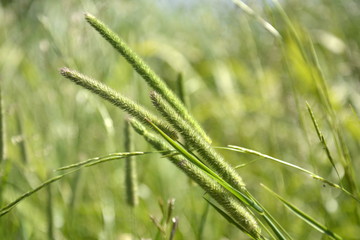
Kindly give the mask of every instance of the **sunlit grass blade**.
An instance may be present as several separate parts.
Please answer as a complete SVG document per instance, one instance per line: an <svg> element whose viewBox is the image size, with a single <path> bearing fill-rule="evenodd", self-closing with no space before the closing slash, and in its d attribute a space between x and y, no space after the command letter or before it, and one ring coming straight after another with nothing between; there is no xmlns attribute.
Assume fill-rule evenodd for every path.
<svg viewBox="0 0 360 240"><path fill-rule="evenodd" d="M92 166L101 163L114 160L125 158L132 156L142 155L150 153L151 152L126 152L122 153L114 153L104 156L92 158L84 161L59 168L54 171L61 171L76 168L84 166Z"/></svg>
<svg viewBox="0 0 360 240"><path fill-rule="evenodd" d="M308 170L294 164L275 158L257 151L238 146L232 145L227 146L229 147L217 147L220 149L224 149L243 153L250 154L264 158L284 165L298 170L307 174L314 179L322 182L332 187L336 188L340 190L346 194L351 197L359 203L360 203L360 199L359 199L343 187L324 178Z"/></svg>
<svg viewBox="0 0 360 240"><path fill-rule="evenodd" d="M284 199L279 195L274 192L266 186L262 184L260 185L265 188L268 191L274 196L277 198L287 207L296 215L312 227L322 233L327 235L333 239L337 240L341 240L343 238L338 235L319 222L314 219L310 216L295 206Z"/></svg>
<svg viewBox="0 0 360 240"><path fill-rule="evenodd" d="M282 39L280 34L273 25L272 25L267 21L265 20L251 8L241 0L232 0L235 4L247 14L250 16L254 17L264 28L276 38Z"/></svg>

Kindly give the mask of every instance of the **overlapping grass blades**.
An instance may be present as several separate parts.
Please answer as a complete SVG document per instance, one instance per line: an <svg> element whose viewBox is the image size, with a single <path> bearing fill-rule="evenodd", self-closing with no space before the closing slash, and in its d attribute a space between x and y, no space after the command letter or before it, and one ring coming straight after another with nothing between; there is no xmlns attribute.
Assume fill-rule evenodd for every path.
<svg viewBox="0 0 360 240"><path fill-rule="evenodd" d="M312 177L312 178L322 182L332 187L336 188L340 190L357 201L359 203L360 203L360 199L359 199L342 186L324 178L306 169L299 166L282 160L277 158L272 157L268 155L261 153L257 151L238 146L230 145L227 147L217 147L220 149L224 149L237 152L243 153L250 154L264 158L281 164L285 166L293 168L297 170L305 173Z"/></svg>
<svg viewBox="0 0 360 240"><path fill-rule="evenodd" d="M165 156L188 176L198 184L213 198L218 202L235 221L245 229L247 233L255 239L262 239L259 227L254 216L249 212L239 200L241 197L240 193L235 193L240 196L237 197L226 189L223 185L234 192L238 192L227 184L210 169L206 166L195 156L182 147L180 143L178 143L168 136L158 128L154 126L160 134L164 137L165 141L160 137L151 133L139 122L133 119L130 122L135 130L137 132L144 137L145 140L158 150L162 151L163 155ZM175 149L182 155L168 155L169 151L173 150L171 143L174 144ZM247 196L243 196L243 198L248 198ZM253 200L249 199L247 200L250 202ZM188 159L189 157L192 161Z"/></svg>
<svg viewBox="0 0 360 240"><path fill-rule="evenodd" d="M245 188L238 190L233 187L226 181L218 175L211 169L204 164L194 155L186 149L179 143L174 140L160 129L153 125L153 128L173 147L180 153L189 161L198 167L209 176L213 179L219 184L232 194L245 205L258 213L266 222L276 235L278 239L287 239L283 233L283 229L280 228L277 223L274 219L261 205ZM246 215L243 216L245 219ZM287 233L284 234L288 235Z"/></svg>
<svg viewBox="0 0 360 240"><path fill-rule="evenodd" d="M8 213L19 203L37 192L42 189L49 186L51 184L58 181L67 175L76 172L84 167L88 167L107 162L126 158L130 156L136 156L153 153L154 152L126 152L124 153L117 153L109 154L104 156L93 158L74 164L73 164L56 169L56 171L72 170L60 175L56 176L49 179L39 185L33 189L23 194L19 197L10 203L0 209L0 217Z"/></svg>
<svg viewBox="0 0 360 240"><path fill-rule="evenodd" d="M274 196L277 198L288 208L295 214L315 229L322 233L327 235L333 239L338 240L342 240L343 238L338 235L316 220L286 200L264 185L262 183L261 186L262 186Z"/></svg>
<svg viewBox="0 0 360 240"><path fill-rule="evenodd" d="M345 172L345 178L349 183L350 193L358 199L360 195L356 180L355 173L352 160L344 140L344 132L336 113L332 99L330 98L329 89L325 76L319 62L317 54L315 50L314 44L310 36L305 30L296 28L292 20L283 8L278 0L273 0L275 6L280 14L283 21L289 30L287 37L295 42L298 49L306 67L316 88L316 93L318 98L318 102L321 107L326 113L328 117L328 122L332 129L332 133L338 153L341 157L338 161L343 165ZM327 155L332 165L335 166L329 150L325 149ZM308 104L308 110L312 118L313 123L316 125L311 110ZM323 147L325 139L322 140ZM317 132L317 133L319 137L319 132ZM287 58L286 54L284 54Z"/></svg>

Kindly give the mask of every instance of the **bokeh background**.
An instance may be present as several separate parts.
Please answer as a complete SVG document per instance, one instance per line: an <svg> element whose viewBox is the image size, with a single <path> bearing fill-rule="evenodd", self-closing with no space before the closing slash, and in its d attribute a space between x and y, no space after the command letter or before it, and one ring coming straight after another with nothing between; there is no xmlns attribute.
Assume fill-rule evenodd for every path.
<svg viewBox="0 0 360 240"><path fill-rule="evenodd" d="M279 1L284 12L272 1L245 1L255 12L251 15L229 0L187 1L158 0L119 1L67 0L63 1L29 0L18 1L2 0L0 10L0 76L3 104L5 154L0 164L0 199L1 207L56 174L54 169L93 157L124 151L123 132L125 113L60 76L59 69L65 66L77 70L103 82L154 111L148 97L150 90L124 59L85 22L83 13L88 12L105 22L127 42L166 82L176 92L176 80L179 73L183 75L191 112L213 139L215 146L237 145L259 151L306 168L336 183L340 183L358 197L360 142L360 30L360 3L356 0L338 1L324 0L302 1L297 0ZM158 202L176 198L174 216L178 216L179 224L175 239L238 239L247 237L223 218L203 200L204 191L190 181L166 159L155 153L137 158L140 204L134 209L125 204L124 164L122 160L103 164L81 170L42 190L22 202L8 214L0 218L0 239L126 239L155 238L157 229L149 216L162 217ZM360 222L359 203L340 191L313 179L296 170L250 155L219 150L233 166L247 164L238 170L251 191L295 239L327 239L296 217L259 185L263 183L346 239L358 239ZM336 167L332 166L319 140L306 107L306 101L311 106L328 146ZM135 151L153 151L140 137L135 136ZM279 37L266 29L261 19L266 20L278 31Z"/></svg>

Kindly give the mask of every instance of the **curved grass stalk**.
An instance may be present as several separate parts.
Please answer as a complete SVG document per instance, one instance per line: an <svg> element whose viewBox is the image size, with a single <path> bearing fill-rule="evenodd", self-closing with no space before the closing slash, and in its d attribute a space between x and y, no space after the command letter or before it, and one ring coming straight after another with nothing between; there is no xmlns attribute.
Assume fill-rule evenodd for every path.
<svg viewBox="0 0 360 240"><path fill-rule="evenodd" d="M0 217L1 217L11 211L17 204L40 190L45 187L52 183L53 183L59 180L71 172L69 172L62 175L57 176L50 179L41 184L37 187L23 194L15 200L4 207L3 206L0 210Z"/></svg>
<svg viewBox="0 0 360 240"><path fill-rule="evenodd" d="M97 164L109 161L116 160L124 158L129 158L127 157L142 155L151 153L153 152L126 152L122 153L115 153L109 154L105 156L97 157L93 158L73 164L56 169L55 171L62 171L71 169L75 168L92 166Z"/></svg>
<svg viewBox="0 0 360 240"><path fill-rule="evenodd" d="M85 14L85 18L90 25L103 36L105 40L109 42L132 66L143 78L148 84L151 87L158 92L176 109L177 113L189 123L207 142L211 143L211 140L200 126L198 122L191 116L186 108L179 98L173 93L153 70L131 49L118 35L109 28L102 22L92 15L87 13Z"/></svg>
<svg viewBox="0 0 360 240"><path fill-rule="evenodd" d="M278 159L262 153L253 150L238 146L232 145L227 146L229 147L218 147L216 148L234 151L244 153L250 154L264 158L284 165L298 170L307 174L312 177L312 178L322 182L332 187L336 188L340 190L346 194L351 197L359 203L360 203L360 199L359 199L343 187L324 178L308 170L294 164Z"/></svg>

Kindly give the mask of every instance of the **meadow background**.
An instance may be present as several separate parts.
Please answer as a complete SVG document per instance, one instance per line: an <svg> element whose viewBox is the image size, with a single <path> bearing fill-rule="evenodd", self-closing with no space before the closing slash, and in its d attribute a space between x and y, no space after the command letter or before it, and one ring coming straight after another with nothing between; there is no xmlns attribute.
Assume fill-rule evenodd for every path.
<svg viewBox="0 0 360 240"><path fill-rule="evenodd" d="M246 1L256 14L252 16L229 0L174 1L168 0L109 1L73 0L60 1L32 0L16 1L2 0L0 10L0 78L3 104L2 117L4 123L0 178L0 208L56 174L54 169L90 158L124 150L123 132L125 113L60 76L59 69L66 66L98 79L127 96L152 109L148 96L150 90L125 60L86 23L83 15L87 11L105 22L116 32L176 91L176 79L179 73L183 75L191 112L212 138L215 146L237 145L258 151L303 167L339 184L358 197L360 142L360 3L356 0L339 1L323 0L304 1L292 0L279 2L284 12L272 1ZM68 176L22 201L10 212L0 218L0 239L126 239L155 238L157 230L149 215L159 218L163 215L158 205L158 200L176 199L173 216L178 216L179 226L174 239L235 239L248 238L223 218L203 200L204 191L193 183L166 159L157 154L137 157L140 202L136 208L129 207L125 202L124 162L120 160L87 168ZM279 221L295 239L328 239L292 214L275 198L259 185L263 183L346 239L360 239L360 218L359 203L341 191L333 188L300 172L255 156L219 150L233 166L247 164L238 170L250 190ZM306 106L306 102L311 106L333 160L332 164L319 139ZM142 138L134 134L136 151L153 151ZM261 18L272 24L279 34L266 30Z"/></svg>

